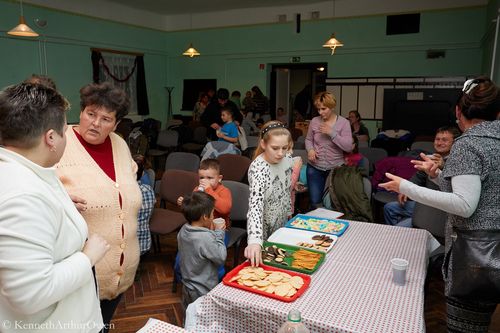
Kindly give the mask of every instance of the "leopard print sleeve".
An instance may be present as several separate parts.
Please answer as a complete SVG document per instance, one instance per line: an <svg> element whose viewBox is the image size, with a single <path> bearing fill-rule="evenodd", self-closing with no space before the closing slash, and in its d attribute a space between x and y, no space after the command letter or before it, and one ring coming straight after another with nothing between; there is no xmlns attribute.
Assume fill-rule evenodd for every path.
<svg viewBox="0 0 500 333"><path fill-rule="evenodd" d="M261 158L257 158L252 163L248 172L249 188L250 192L249 205L249 209L247 215L247 222L248 244L257 244L262 245L263 241L263 232L264 210L265 191L271 186L270 175L270 170L268 164Z"/></svg>

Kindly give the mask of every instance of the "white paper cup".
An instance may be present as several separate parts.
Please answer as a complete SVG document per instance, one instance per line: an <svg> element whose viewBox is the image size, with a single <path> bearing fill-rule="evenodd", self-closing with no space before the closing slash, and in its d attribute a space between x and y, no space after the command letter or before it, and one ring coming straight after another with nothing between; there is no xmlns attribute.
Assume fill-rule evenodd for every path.
<svg viewBox="0 0 500 333"><path fill-rule="evenodd" d="M404 286L406 281L406 273L408 265L409 264L407 260L400 258L394 258L390 260L392 261L391 262L393 274L393 282L397 285Z"/></svg>
<svg viewBox="0 0 500 333"><path fill-rule="evenodd" d="M216 229L222 229L224 228L220 226L226 225L225 224L225 220L222 218L215 218L213 221L214 225Z"/></svg>

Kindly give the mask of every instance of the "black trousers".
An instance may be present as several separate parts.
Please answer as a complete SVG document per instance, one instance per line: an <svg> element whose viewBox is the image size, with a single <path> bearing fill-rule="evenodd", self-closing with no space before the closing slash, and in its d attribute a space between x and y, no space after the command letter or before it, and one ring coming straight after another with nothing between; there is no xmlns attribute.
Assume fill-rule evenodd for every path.
<svg viewBox="0 0 500 333"><path fill-rule="evenodd" d="M101 332L102 333L108 333L110 328L110 323L117 307L120 302L121 299L123 294L120 294L115 298L111 300L101 300L100 303L101 311L103 319L104 327Z"/></svg>

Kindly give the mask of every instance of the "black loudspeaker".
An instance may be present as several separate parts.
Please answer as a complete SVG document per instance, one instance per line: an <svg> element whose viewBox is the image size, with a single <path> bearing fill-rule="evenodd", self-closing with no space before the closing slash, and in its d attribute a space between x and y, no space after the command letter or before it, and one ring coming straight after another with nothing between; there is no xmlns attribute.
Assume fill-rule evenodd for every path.
<svg viewBox="0 0 500 333"><path fill-rule="evenodd" d="M296 15L296 33L300 33L301 27L301 14L299 13L297 14Z"/></svg>

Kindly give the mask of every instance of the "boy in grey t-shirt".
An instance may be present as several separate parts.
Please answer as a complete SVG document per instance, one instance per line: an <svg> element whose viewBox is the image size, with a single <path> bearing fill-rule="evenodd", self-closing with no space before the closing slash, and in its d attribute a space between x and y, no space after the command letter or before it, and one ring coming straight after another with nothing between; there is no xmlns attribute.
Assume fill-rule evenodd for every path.
<svg viewBox="0 0 500 333"><path fill-rule="evenodd" d="M225 227L225 223L213 224L214 201L213 197L203 192L194 192L184 197L182 204L182 210L186 219L189 222L182 227L177 236L183 287L183 305L185 310L190 303L194 302L197 298L206 294L218 284L218 267L224 264L227 256L226 247L224 243Z"/></svg>

